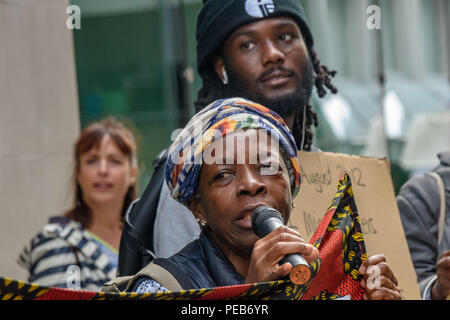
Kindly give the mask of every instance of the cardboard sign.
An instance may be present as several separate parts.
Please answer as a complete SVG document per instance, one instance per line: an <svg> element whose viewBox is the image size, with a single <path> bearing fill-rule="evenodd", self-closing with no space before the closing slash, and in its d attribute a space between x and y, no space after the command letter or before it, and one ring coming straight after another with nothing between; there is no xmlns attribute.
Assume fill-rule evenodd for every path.
<svg viewBox="0 0 450 320"><path fill-rule="evenodd" d="M400 218L391 177L389 160L383 159L364 157L322 152L299 152L299 157L302 174L302 183L300 191L294 202L296 206L291 215L289 226L300 232L306 241L310 239L328 208L337 190L338 180L348 173L351 179L356 203L359 213L368 256L380 253L384 254L388 262L399 282L399 286L405 299L421 299L419 288Z"/></svg>

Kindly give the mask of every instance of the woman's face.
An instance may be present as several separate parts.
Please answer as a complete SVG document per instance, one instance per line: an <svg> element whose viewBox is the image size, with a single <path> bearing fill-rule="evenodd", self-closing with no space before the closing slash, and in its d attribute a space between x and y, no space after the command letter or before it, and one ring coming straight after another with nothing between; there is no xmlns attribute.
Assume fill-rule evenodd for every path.
<svg viewBox="0 0 450 320"><path fill-rule="evenodd" d="M82 190L84 200L88 206L117 203L118 200L124 201L127 192L130 186L135 185L137 174L137 168L132 166L129 157L121 152L109 135L105 135L98 147L94 147L80 156L80 163L77 175L77 180Z"/></svg>
<svg viewBox="0 0 450 320"><path fill-rule="evenodd" d="M252 230L251 221L251 216L255 208L262 205L273 207L281 213L285 222L289 219L292 202L290 182L288 170L278 148L278 144L271 143L264 138L258 137L257 130L248 130L231 134L214 142L207 150L210 157L220 161L205 161L205 155L200 175L199 184L199 197L193 200L190 207L196 218L206 221L209 232L223 250L227 249L247 254L252 251L254 243L259 239ZM227 154L227 156L220 156L218 150L223 150L222 154Z"/></svg>

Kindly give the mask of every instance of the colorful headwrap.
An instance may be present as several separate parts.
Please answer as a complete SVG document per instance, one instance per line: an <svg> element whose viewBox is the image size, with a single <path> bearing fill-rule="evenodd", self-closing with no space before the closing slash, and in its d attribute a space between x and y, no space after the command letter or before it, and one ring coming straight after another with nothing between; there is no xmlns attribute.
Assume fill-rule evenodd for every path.
<svg viewBox="0 0 450 320"><path fill-rule="evenodd" d="M266 107L242 98L232 98L215 101L196 114L177 137L169 150L169 155L165 169L166 180L172 196L176 200L181 203L186 204L194 198L205 149L216 140L238 130L255 129L265 129L272 139L276 138L289 159L288 167L293 168L292 190L293 198L297 195L301 182L300 170L297 155L297 149L295 141L288 127L280 116Z"/></svg>

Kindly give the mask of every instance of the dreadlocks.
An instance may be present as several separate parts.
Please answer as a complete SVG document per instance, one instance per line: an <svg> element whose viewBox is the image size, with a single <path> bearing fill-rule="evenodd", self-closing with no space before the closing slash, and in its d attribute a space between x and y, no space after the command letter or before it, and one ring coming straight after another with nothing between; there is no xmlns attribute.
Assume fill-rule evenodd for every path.
<svg viewBox="0 0 450 320"><path fill-rule="evenodd" d="M299 108L300 110L296 113L292 133L299 149L303 146L303 150L311 151L313 138L313 131L311 125L318 126L318 118L317 114L312 108L308 102L303 113L303 108ZM199 90L197 99L194 103L196 113L209 104L216 100L226 98L230 98L218 76L213 69L212 66L200 74L203 81L203 87ZM309 48L309 53L315 74L315 79L314 83L319 97L321 98L325 96L327 92L325 88L328 88L333 94L338 92L331 82L331 78L335 76L337 72L333 70L329 70L326 66L322 65L313 48Z"/></svg>

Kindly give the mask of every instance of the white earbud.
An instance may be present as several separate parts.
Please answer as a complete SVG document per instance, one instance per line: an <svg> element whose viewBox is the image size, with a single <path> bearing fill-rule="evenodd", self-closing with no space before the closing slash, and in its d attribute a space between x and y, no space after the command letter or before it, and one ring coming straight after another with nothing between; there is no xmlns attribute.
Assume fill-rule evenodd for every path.
<svg viewBox="0 0 450 320"><path fill-rule="evenodd" d="M222 80L223 84L226 85L228 84L228 78L227 73L225 69L223 69L222 72L222 77L223 75Z"/></svg>

